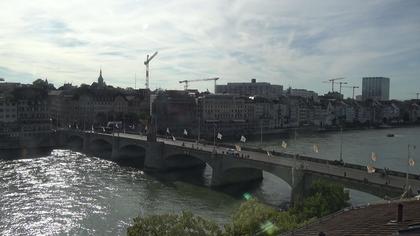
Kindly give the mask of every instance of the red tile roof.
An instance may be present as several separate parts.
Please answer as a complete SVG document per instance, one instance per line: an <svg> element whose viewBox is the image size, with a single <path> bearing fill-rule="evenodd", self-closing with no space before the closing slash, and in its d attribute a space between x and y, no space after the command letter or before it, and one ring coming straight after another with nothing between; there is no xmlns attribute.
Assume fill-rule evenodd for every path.
<svg viewBox="0 0 420 236"><path fill-rule="evenodd" d="M349 208L325 217L296 230L286 233L285 235L305 236L314 235L318 236L321 231L327 236L361 235L365 236L376 235L398 235L398 231L402 235L420 235L420 200L411 200L409 201L403 201L380 204L354 208ZM403 204L403 218L402 222L397 222L397 214L398 204Z"/></svg>

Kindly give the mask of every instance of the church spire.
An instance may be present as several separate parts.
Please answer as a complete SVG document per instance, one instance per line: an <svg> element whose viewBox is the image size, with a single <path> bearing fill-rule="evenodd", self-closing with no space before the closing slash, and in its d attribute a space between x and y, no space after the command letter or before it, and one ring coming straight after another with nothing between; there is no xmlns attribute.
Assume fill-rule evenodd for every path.
<svg viewBox="0 0 420 236"><path fill-rule="evenodd" d="M99 87L105 87L104 78L103 80L102 73L102 69L100 69L100 73L98 79L98 83Z"/></svg>

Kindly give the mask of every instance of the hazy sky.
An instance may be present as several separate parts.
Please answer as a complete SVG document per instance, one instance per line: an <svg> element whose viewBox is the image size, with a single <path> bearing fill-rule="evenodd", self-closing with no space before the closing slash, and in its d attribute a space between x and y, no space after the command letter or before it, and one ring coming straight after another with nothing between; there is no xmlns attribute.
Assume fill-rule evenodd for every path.
<svg viewBox="0 0 420 236"><path fill-rule="evenodd" d="M343 1L333 1L229 0L147 0L15 0L11 1L1 0L0 5L0 76L8 81L27 82L46 77L58 87L65 82L90 84L97 79L100 67L106 83L122 87L134 87L134 78L137 73L137 87L145 87L145 67L143 63L147 54L160 51L151 64L151 88L183 89L178 80L207 78L217 76L221 78L218 83L249 81L253 78L275 84L310 89L322 93L330 90L330 85L321 81L336 77L344 77L351 85L361 85L362 76L383 76L391 78L391 98L414 98L416 92L420 92L420 0L391 1L359 0ZM213 91L213 82L191 83L190 88ZM344 89L345 94L350 97L352 89Z"/></svg>

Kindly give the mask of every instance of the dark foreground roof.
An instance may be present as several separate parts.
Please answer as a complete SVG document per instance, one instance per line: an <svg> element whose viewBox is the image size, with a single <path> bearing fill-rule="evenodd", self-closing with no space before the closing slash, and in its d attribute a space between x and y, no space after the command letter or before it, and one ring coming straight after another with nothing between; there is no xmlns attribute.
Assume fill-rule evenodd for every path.
<svg viewBox="0 0 420 236"><path fill-rule="evenodd" d="M293 231L287 233L282 235L294 235L298 236L302 235L314 235L319 236L321 231L327 236L338 235L342 236L347 235L362 235L366 236L375 235L420 235L420 200L412 200L410 201L404 201L380 204L347 209L320 219L315 222ZM398 205L402 204L402 221L398 223L397 219Z"/></svg>

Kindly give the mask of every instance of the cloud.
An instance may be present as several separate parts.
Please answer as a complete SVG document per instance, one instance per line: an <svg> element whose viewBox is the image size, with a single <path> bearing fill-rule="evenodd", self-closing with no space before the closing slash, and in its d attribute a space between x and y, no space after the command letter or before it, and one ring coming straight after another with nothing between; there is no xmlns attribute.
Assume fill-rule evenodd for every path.
<svg viewBox="0 0 420 236"><path fill-rule="evenodd" d="M104 70L104 77L107 83L123 87L134 86L134 74L137 74L137 85L144 79L145 69L143 63L147 54L159 51L158 55L151 63L151 86L172 89L183 89L178 80L204 78L216 76L221 78L218 83L248 81L252 78L277 84L315 90L321 93L328 91L329 86L321 81L334 77L345 77L350 84L361 85L361 77L370 75L391 77L391 97L409 98L405 91L420 87L420 82L416 78L420 71L420 18L419 14L420 4L416 0L400 1L357 1L346 2L329 0L320 2L306 1L257 1L253 0L225 1L161 0L157 1L133 0L90 0L58 1L48 0L30 1L17 0L0 3L0 23L2 30L0 37L0 65L17 73L0 75L16 81L22 80L18 73L30 74L33 78L46 77L58 85L66 81L76 83L96 80L99 67ZM201 90L212 89L212 82L191 85ZM345 92L348 97L352 94L350 90Z"/></svg>

